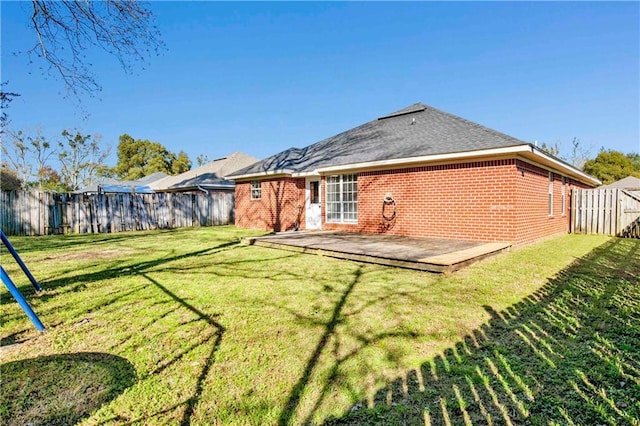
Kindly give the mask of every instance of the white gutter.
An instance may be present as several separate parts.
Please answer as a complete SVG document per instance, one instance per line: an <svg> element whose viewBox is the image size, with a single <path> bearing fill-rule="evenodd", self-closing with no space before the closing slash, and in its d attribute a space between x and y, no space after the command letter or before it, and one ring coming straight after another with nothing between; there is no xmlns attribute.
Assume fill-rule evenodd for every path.
<svg viewBox="0 0 640 426"><path fill-rule="evenodd" d="M227 179L232 180L244 179L257 178L268 176L274 177L277 176L292 176L292 171L284 169L277 169L275 170L268 171L253 173L251 173L240 175L227 176Z"/></svg>
<svg viewBox="0 0 640 426"><path fill-rule="evenodd" d="M531 154L538 159L543 159L543 162L550 163L555 166L556 169L566 170L568 174L575 177L579 180L588 182L597 186L601 185L603 183L601 181L566 163L549 155L540 149L530 145Z"/></svg>
<svg viewBox="0 0 640 426"><path fill-rule="evenodd" d="M514 146L471 151L430 155L414 157L356 163L324 167L304 172L293 172L280 169L272 171L235 176L231 179L241 179L282 176L303 177L342 172L355 172L370 169L387 169L398 167L414 166L420 164L471 159L479 159L483 157L506 157L521 156L538 165L543 165L552 170L560 171L582 182L594 185L601 185L600 181L570 165L547 154L530 144L523 144Z"/></svg>
<svg viewBox="0 0 640 426"><path fill-rule="evenodd" d="M340 171L365 169L372 168L381 168L381 167L413 165L415 164L459 159L464 158L469 158L500 155L517 153L529 151L529 144L509 147L463 152L450 153L386 160L382 160L360 163L355 163L343 165L324 167L316 170L320 173L331 173Z"/></svg>

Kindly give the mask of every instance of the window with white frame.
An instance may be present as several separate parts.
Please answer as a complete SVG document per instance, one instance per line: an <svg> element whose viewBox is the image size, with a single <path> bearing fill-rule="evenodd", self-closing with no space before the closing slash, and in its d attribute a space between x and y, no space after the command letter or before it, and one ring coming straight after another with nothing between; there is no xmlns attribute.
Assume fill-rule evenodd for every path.
<svg viewBox="0 0 640 426"><path fill-rule="evenodd" d="M251 181L251 199L254 200L260 200L261 198L261 181Z"/></svg>
<svg viewBox="0 0 640 426"><path fill-rule="evenodd" d="M566 214L566 179L563 175L562 179L561 194L561 213L564 217Z"/></svg>
<svg viewBox="0 0 640 426"><path fill-rule="evenodd" d="M326 180L326 221L330 223L357 223L357 175L352 174L340 175L328 176Z"/></svg>
<svg viewBox="0 0 640 426"><path fill-rule="evenodd" d="M552 172L549 172L549 176L548 197L548 214L549 216L553 216L553 187L554 177Z"/></svg>

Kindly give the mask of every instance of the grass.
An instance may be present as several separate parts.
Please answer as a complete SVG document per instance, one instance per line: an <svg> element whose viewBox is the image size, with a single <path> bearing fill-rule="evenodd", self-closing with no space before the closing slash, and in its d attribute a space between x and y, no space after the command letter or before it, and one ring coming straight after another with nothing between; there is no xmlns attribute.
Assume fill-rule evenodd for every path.
<svg viewBox="0 0 640 426"><path fill-rule="evenodd" d="M1 260L49 330L39 334L7 292L1 292L2 379L0 410L1 424L346 424L640 424L640 241L569 234L498 256L448 276L396 269L237 244L240 237L252 233L229 227L139 233L12 238L14 244L46 291L38 296L4 250Z"/></svg>

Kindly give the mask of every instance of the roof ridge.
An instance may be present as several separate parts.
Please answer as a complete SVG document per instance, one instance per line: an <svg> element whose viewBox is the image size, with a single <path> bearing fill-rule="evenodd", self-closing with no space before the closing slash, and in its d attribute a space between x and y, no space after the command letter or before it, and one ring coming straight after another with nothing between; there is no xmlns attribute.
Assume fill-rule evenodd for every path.
<svg viewBox="0 0 640 426"><path fill-rule="evenodd" d="M418 102L401 109L391 113L378 117L377 120L381 120L394 117L405 115L418 112L424 111L428 106L421 102Z"/></svg>
<svg viewBox="0 0 640 426"><path fill-rule="evenodd" d="M447 116L470 125L476 128L485 132L493 135L503 137L515 141L532 145L531 143L519 139L502 132L492 129L475 122L469 120L459 116L439 109L425 104L426 109L430 109L436 112Z"/></svg>

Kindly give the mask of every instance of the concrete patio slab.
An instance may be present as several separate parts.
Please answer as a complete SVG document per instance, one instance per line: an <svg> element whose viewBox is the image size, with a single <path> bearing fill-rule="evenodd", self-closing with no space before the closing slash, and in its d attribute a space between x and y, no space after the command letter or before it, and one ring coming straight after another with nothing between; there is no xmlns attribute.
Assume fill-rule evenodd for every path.
<svg viewBox="0 0 640 426"><path fill-rule="evenodd" d="M487 257L509 249L511 243L487 243L441 239L372 234L329 232L288 232L259 237L245 238L244 243L262 246L364 262L434 272L451 272Z"/></svg>

